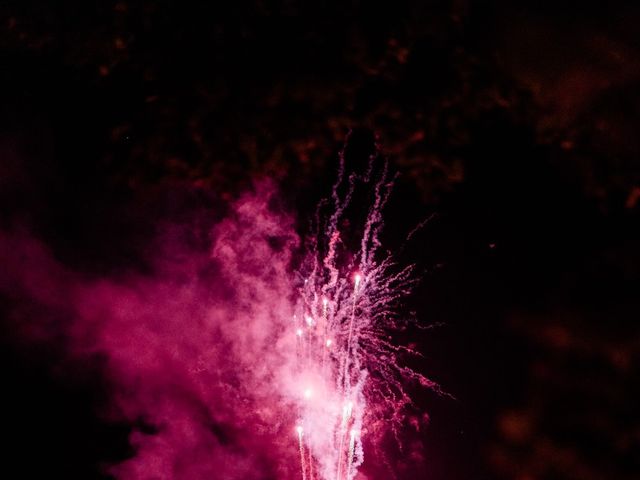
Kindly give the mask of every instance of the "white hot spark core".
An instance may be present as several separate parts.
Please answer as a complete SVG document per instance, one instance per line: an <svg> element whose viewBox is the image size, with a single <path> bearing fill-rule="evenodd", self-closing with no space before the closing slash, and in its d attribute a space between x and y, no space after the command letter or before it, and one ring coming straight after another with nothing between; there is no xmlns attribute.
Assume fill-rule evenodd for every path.
<svg viewBox="0 0 640 480"><path fill-rule="evenodd" d="M351 174L345 183L344 158L341 154L338 179L333 188L331 199L320 205L330 209L327 215L316 214L315 232L308 244L308 257L301 273L304 279L300 288L300 300L294 320L295 334L301 339L296 349L296 373L302 385L307 384L299 401L297 432L300 454L302 480L353 480L364 460L362 437L373 433L371 426L375 420L384 419L390 430L398 439L398 426L407 407L413 405L404 388L407 382L416 382L426 387L438 387L424 376L397 362L402 353L419 355L409 348L391 343L390 332L404 328L411 321L400 316L398 311L399 301L409 294L416 281L412 266L399 267L388 253L381 251L380 232L383 226L382 213L393 185L385 164L377 178L373 179L376 157L372 157L367 174L360 176ZM347 251L340 227L358 184L372 188L372 202L363 224L364 228L358 251L352 256Z"/></svg>

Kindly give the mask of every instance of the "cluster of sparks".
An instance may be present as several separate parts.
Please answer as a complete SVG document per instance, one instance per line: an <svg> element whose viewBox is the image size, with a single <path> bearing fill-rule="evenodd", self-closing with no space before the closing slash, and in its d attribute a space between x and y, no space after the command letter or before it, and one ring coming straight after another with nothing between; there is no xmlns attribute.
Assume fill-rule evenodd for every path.
<svg viewBox="0 0 640 480"><path fill-rule="evenodd" d="M382 213L394 183L385 165L376 176L374 165L376 160L372 157L366 174L344 176L344 159L341 155L339 175L330 199L320 204L316 217L315 234L311 236L297 311L293 319L296 339L296 384L299 388L298 405L298 421L294 428L298 446L302 480L353 480L364 460L363 437L373 435L380 418L397 439L403 413L412 402L405 390L406 381L414 381L426 387L435 387L428 379L400 362L398 357L404 353L419 355L409 348L394 343L389 333L405 327L410 320L399 315L399 303L411 290L416 281L413 266L399 267L388 252L383 252L379 238L383 224ZM373 196L362 226L362 235L356 254L350 254L341 227L358 185L368 186Z"/></svg>

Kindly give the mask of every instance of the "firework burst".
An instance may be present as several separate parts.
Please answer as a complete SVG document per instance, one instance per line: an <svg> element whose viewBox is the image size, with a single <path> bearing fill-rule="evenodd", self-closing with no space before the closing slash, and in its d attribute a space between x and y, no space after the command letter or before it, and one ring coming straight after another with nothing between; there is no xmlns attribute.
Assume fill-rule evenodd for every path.
<svg viewBox="0 0 640 480"><path fill-rule="evenodd" d="M340 155L339 178L333 186L331 198L321 202L315 217L314 231L307 243L307 256L301 272L300 295L292 330L296 336L296 378L301 390L297 402L299 416L297 429L302 479L352 480L364 461L363 436L372 434L373 419L385 418L390 431L398 437L398 427L407 408L412 402L404 387L407 381L415 381L426 387L436 386L421 374L398 362L400 353L418 354L412 350L392 343L390 332L403 328L413 320L400 316L399 302L409 294L416 281L414 266L399 266L388 252L382 250L380 235L383 224L383 211L396 179L389 174L386 162L376 170L377 157L371 157L367 171L362 175L345 175L344 153ZM357 188L367 188L372 191L372 201L362 224L362 235L355 253L350 254L341 227Z"/></svg>

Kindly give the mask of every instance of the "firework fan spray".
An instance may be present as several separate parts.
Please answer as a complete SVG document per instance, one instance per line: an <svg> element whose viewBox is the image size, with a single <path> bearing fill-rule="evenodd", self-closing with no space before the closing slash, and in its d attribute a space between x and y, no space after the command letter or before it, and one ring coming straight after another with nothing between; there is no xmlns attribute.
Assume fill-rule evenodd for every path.
<svg viewBox="0 0 640 480"><path fill-rule="evenodd" d="M296 338L296 359L295 384L300 386L297 400L298 420L293 431L300 458L300 475L303 480L352 480L364 460L363 437L371 433L374 419L385 418L390 431L397 432L403 414L412 402L404 388L407 382L413 381L430 388L437 387L429 379L396 361L400 353L418 354L407 347L392 344L389 334L412 321L401 316L398 303L408 295L416 281L412 265L403 267L396 264L389 253L382 251L380 237L383 226L383 212L394 183L385 161L373 155L364 174L345 174L344 151L340 157L338 176L330 198L320 203L315 219L313 231L306 245L307 255L301 273L298 302L291 329ZM362 235L355 252L348 252L346 235L340 228L359 190L370 191L370 206L362 223Z"/></svg>

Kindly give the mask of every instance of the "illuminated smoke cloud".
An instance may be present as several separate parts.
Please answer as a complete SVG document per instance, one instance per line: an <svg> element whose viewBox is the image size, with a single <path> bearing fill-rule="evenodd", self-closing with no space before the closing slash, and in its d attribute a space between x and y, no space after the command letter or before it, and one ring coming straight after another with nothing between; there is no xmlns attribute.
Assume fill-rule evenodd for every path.
<svg viewBox="0 0 640 480"><path fill-rule="evenodd" d="M121 480L288 478L297 458L289 439L293 419L278 386L287 367L287 336L282 335L291 317L290 257L298 243L290 217L269 207L274 194L273 186L264 182L234 203L231 214L214 228L210 250L187 251L167 234L160 245L152 274L130 274L112 278L89 278L56 262L45 245L23 232L2 232L0 238L0 261L4 270L0 279L0 290L17 304L11 315L20 334L33 341L65 341L64 349L73 360L82 361L98 354L106 357L108 379L113 386L109 416L145 426L132 432L130 440L136 456L108 469ZM286 443L280 440L286 430Z"/></svg>

